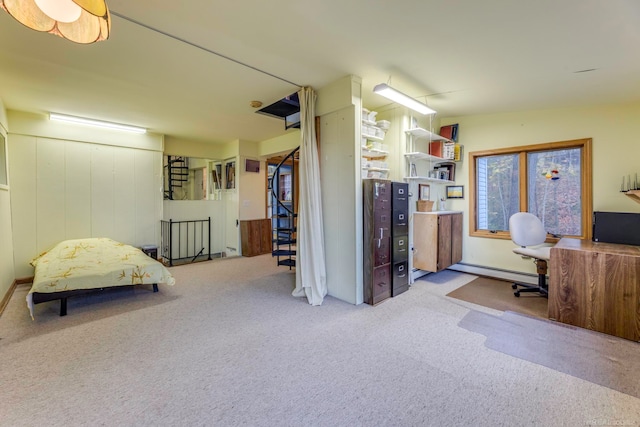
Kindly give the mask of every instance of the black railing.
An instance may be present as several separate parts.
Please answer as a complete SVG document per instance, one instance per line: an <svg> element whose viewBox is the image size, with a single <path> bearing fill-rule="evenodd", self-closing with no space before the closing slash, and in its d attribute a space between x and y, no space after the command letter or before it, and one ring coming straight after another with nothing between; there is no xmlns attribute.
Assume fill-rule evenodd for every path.
<svg viewBox="0 0 640 427"><path fill-rule="evenodd" d="M296 196L297 190L297 167L296 163L299 153L299 147L297 147L281 160L274 170L269 182L269 187L271 190L271 214L273 231L272 238L273 243L272 256L277 257L277 264L287 266L291 269L296 266L296 249L297 215L296 210L297 200ZM280 183L281 169L285 164L290 166L290 188L286 189L280 188ZM288 197L284 193L289 192Z"/></svg>
<svg viewBox="0 0 640 427"><path fill-rule="evenodd" d="M161 257L172 267L174 262L190 259L193 263L197 258L207 256L207 260L211 260L211 218L202 220L172 221L161 221L161 232L162 244Z"/></svg>
<svg viewBox="0 0 640 427"><path fill-rule="evenodd" d="M167 162L164 166L164 199L175 200L175 188L182 188L183 184L187 182L189 177L188 158L179 156L167 156Z"/></svg>

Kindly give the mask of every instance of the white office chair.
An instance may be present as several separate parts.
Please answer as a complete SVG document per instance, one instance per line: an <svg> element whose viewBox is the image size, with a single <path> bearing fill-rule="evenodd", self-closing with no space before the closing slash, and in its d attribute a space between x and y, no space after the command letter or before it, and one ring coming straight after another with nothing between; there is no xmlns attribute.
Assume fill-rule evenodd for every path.
<svg viewBox="0 0 640 427"><path fill-rule="evenodd" d="M522 283L514 283L511 288L515 289L514 296L519 297L521 292L537 292L546 297L548 296L548 286L546 280L546 276L548 268L547 262L550 258L550 254L551 246L538 246L545 242L547 234L542 223L539 218L532 214L527 212L520 212L511 216L509 220L509 229L512 241L520 247L513 248L513 252L520 255L524 258L532 258L537 267L538 279L538 286L534 285Z"/></svg>

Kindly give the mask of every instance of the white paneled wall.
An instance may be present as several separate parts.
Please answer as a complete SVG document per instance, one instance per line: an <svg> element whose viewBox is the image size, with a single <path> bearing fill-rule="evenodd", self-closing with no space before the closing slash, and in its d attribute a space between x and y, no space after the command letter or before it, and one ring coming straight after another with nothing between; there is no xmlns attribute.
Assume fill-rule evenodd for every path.
<svg viewBox="0 0 640 427"><path fill-rule="evenodd" d="M36 137L10 134L8 140L10 152L9 158L11 191L11 209L14 245L14 254L15 276L19 278L29 277L33 274L33 270L27 263L39 253L37 246L36 231L37 206L36 175L37 168L36 155Z"/></svg>
<svg viewBox="0 0 640 427"><path fill-rule="evenodd" d="M358 109L354 106L349 106L334 113L326 114L321 117L321 165L324 232L327 272L327 284L329 295L354 304L363 303L362 278L362 208L361 204L362 192L360 181L360 162L359 149L360 141L355 138L355 120Z"/></svg>
<svg viewBox="0 0 640 427"><path fill-rule="evenodd" d="M91 175L91 144L77 143L69 143L65 148L66 154L65 164L74 166L65 168L65 221L66 219L65 227L67 238L71 239L76 238L81 238L91 235L91 204L86 202L91 200L91 180L85 178Z"/></svg>
<svg viewBox="0 0 640 427"><path fill-rule="evenodd" d="M135 212L135 241L144 243L140 244L160 244L159 223L162 217L163 201L163 182L162 153L155 151L151 157L148 152L143 150L135 150L134 156L135 162L133 184L136 196L134 200ZM155 179L146 179L151 174ZM149 221L149 217L153 217L153 221Z"/></svg>
<svg viewBox="0 0 640 427"><path fill-rule="evenodd" d="M20 135L10 135L9 141L11 154L10 160L12 213L14 234L16 277L27 277L33 274L33 269L28 264L31 258L62 240L89 237L107 237L136 246L160 243L160 220L162 216L162 152L155 151Z"/></svg>
<svg viewBox="0 0 640 427"><path fill-rule="evenodd" d="M91 197L89 201L91 208L91 236L114 236L115 223L114 223L116 190L115 187L115 168L114 147L98 145L94 145L91 150L90 162L91 168L91 194L96 196ZM131 188L131 182L126 186Z"/></svg>

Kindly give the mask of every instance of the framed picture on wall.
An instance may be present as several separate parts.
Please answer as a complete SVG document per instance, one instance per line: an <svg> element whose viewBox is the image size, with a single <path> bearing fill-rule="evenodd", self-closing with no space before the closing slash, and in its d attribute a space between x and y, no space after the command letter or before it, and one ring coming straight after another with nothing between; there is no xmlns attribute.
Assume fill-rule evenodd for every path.
<svg viewBox="0 0 640 427"><path fill-rule="evenodd" d="M426 184L419 184L419 200L430 200L430 185Z"/></svg>
<svg viewBox="0 0 640 427"><path fill-rule="evenodd" d="M259 160L249 159L245 159L245 171L248 172L259 173L260 171L260 162Z"/></svg>
<svg viewBox="0 0 640 427"><path fill-rule="evenodd" d="M461 185L457 185L455 186L447 186L446 188L447 194L447 198L450 199L460 199L464 198L463 191L463 186Z"/></svg>

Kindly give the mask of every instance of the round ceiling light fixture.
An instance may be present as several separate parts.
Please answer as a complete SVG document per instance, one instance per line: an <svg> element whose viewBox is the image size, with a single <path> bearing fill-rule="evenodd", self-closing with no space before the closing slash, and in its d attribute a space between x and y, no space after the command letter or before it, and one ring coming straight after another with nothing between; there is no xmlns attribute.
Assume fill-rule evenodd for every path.
<svg viewBox="0 0 640 427"><path fill-rule="evenodd" d="M259 108L264 104L260 101L257 101L255 100L250 102L250 106L253 108Z"/></svg>
<svg viewBox="0 0 640 427"><path fill-rule="evenodd" d="M111 23L109 11L105 0L0 0L0 7L6 11L15 19L24 25L36 31L47 32L80 44L87 44L105 40L109 37Z"/></svg>

